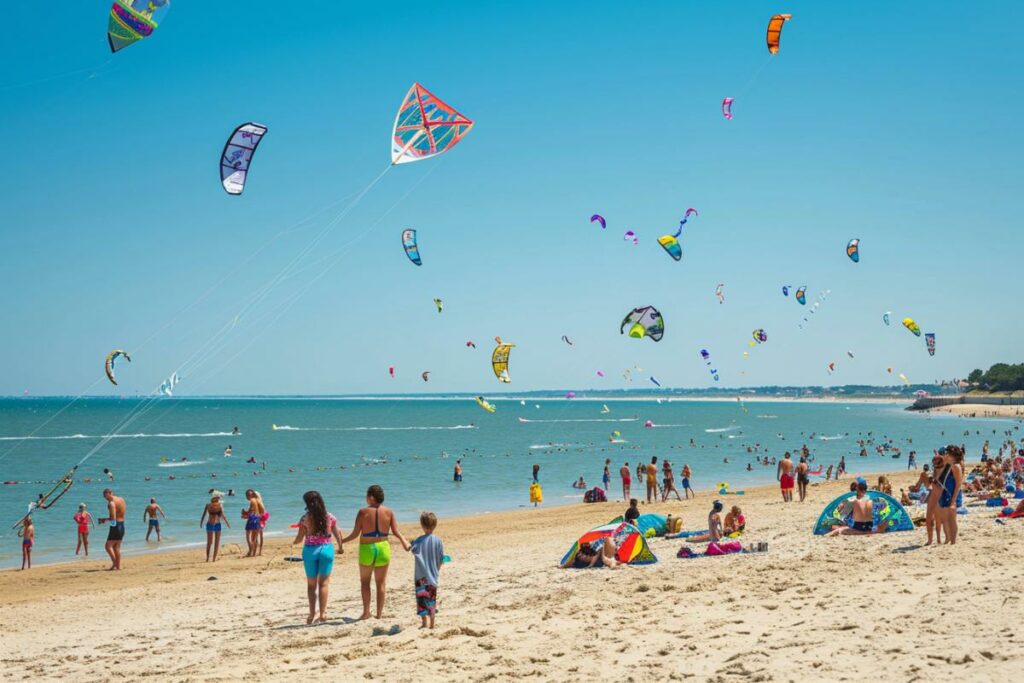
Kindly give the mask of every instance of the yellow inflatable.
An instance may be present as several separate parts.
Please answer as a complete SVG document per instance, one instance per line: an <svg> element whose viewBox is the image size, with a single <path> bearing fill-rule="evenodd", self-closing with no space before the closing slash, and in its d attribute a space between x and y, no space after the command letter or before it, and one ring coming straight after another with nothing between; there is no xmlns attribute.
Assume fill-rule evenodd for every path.
<svg viewBox="0 0 1024 683"><path fill-rule="evenodd" d="M529 492L530 502L536 505L543 502L543 496L542 489L539 483L534 482L530 486Z"/></svg>

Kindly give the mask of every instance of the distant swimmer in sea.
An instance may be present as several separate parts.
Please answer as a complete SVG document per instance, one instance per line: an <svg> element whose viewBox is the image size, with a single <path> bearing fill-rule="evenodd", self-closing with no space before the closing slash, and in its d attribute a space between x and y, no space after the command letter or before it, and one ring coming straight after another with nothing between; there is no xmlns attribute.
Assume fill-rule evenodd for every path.
<svg viewBox="0 0 1024 683"><path fill-rule="evenodd" d="M110 481L114 481L114 475L111 469L107 468L104 468L103 473L107 476Z"/></svg>
<svg viewBox="0 0 1024 683"><path fill-rule="evenodd" d="M224 453L224 457L227 458L232 456L233 450L232 445L230 444L225 448Z"/></svg>
<svg viewBox="0 0 1024 683"><path fill-rule="evenodd" d="M255 457L253 456L246 460L246 463L253 464L254 464L257 462Z"/></svg>
<svg viewBox="0 0 1024 683"><path fill-rule="evenodd" d="M161 542L161 535L160 524L158 516L165 517L164 511L157 503L155 498L151 498L149 503L144 510L144 523L146 523L148 517L148 527L145 540L149 542L151 533L155 530L157 535L157 542Z"/></svg>
<svg viewBox="0 0 1024 683"><path fill-rule="evenodd" d="M234 426L232 432L233 435L239 435L241 434L240 430L238 426Z"/></svg>
<svg viewBox="0 0 1024 683"><path fill-rule="evenodd" d="M581 475L579 479L573 483L573 488L580 489L586 489L587 485L583 476Z"/></svg>

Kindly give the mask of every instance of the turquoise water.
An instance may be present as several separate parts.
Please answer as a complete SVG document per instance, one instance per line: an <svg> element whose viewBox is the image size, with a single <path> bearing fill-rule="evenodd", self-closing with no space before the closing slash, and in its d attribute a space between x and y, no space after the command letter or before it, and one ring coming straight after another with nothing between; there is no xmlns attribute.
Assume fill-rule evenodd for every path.
<svg viewBox="0 0 1024 683"><path fill-rule="evenodd" d="M591 486L600 484L604 458L613 459L612 493L622 495L616 471L624 463L669 458L677 474L685 462L694 470L692 485L700 491L727 480L734 489L775 480L775 468L758 465L747 446L776 457L807 443L817 464L832 464L845 454L851 472L906 468L905 454L912 448L925 453L947 442L967 443L969 456L977 456L983 439L1018 425L1010 420L971 421L909 413L894 404L747 403L745 413L736 402L645 401L493 400L498 412L489 415L471 400L319 399L166 399L155 404L80 466L73 489L51 509L34 514L37 538L33 559L40 563L71 559L77 533L71 517L79 502L86 502L96 518L105 513L101 492L108 484L128 501L126 552L158 548L144 542L143 507L154 496L166 512L162 549L206 542L197 523L211 487L239 492L225 502L234 527L226 532L226 542L243 542L241 510L246 487L260 490L271 514L267 533L286 533L303 511L301 493L314 487L348 528L369 484L382 484L389 504L406 520L429 508L442 517L511 509L527 505L532 464L540 464L546 505L576 502L582 496L570 484L582 474ZM54 418L66 399L0 399L0 480L19 482L0 486L0 517L6 529L23 515L28 503L77 463L139 403L130 399L82 399ZM876 444L888 439L904 450L903 459L874 455L859 459L856 440L871 431ZM8 530L0 547L0 567L20 564L20 541ZM91 535L91 557L103 558L104 528ZM456 458L462 458L465 477L460 485L451 480ZM116 480L110 485L103 469L111 469ZM234 448L231 459L222 455L229 443ZM608 442L614 430L624 443Z"/></svg>

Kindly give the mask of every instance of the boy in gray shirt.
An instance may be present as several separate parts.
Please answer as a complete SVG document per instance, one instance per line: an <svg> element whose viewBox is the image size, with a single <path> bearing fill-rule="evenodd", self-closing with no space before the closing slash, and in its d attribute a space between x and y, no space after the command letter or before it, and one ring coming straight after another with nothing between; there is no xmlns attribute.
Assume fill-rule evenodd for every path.
<svg viewBox="0 0 1024 683"><path fill-rule="evenodd" d="M422 619L421 628L434 628L439 573L444 560L444 550L442 541L433 533L437 525L437 516L431 512L422 512L420 519L421 527L424 534L411 542L411 550L415 559L415 590L417 613Z"/></svg>

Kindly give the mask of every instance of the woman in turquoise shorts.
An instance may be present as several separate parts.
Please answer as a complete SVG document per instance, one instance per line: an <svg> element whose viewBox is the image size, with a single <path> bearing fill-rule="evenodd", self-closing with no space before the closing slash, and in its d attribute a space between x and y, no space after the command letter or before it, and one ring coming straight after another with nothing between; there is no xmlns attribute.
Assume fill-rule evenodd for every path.
<svg viewBox="0 0 1024 683"><path fill-rule="evenodd" d="M316 615L317 602L319 598L319 622L326 622L326 610L328 598L328 583L332 571L335 555L332 538L338 542L338 554L343 552L342 538L336 524L336 518L327 511L321 495L316 491L308 491L302 496L306 506L306 513L299 521L297 534L292 544L304 541L302 555L307 581L307 593L309 604L309 615L306 623L311 625Z"/></svg>
<svg viewBox="0 0 1024 683"><path fill-rule="evenodd" d="M383 505L384 499L383 489L378 484L368 487L366 498L367 507L360 509L356 517L352 533L341 541L346 542L360 537L359 564L363 613L360 619L368 619L370 615L371 576L374 580L376 587L376 617L381 618L384 606L386 590L386 580L390 557L389 535L394 535L401 544L404 550L409 551L409 545L398 529L393 511Z"/></svg>

